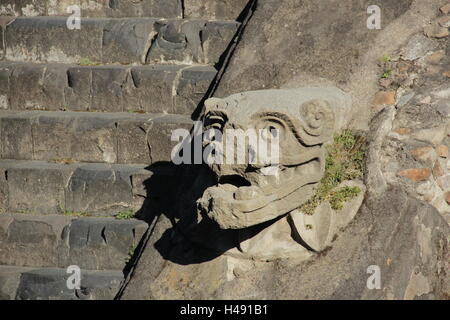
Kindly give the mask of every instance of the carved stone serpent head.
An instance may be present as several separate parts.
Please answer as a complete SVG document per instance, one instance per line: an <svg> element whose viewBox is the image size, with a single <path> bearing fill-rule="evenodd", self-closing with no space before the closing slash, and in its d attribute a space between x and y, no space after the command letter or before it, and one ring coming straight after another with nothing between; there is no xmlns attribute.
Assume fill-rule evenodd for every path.
<svg viewBox="0 0 450 320"><path fill-rule="evenodd" d="M213 98L206 100L203 122L205 130L214 129L220 131L223 137L227 137L227 131L231 129L235 133L239 130L245 137L245 148L238 148L238 139L233 140L223 139L226 145L232 144L236 153L230 156L229 152L223 152L223 162L209 164L210 168L217 176L217 184L207 189L198 201L198 211L216 222L223 229L242 229L275 219L298 208L312 196L314 186L319 182L323 175L325 166L324 144L332 139L333 134L344 126L351 102L349 96L337 88L312 88L252 91L233 95L223 99ZM279 144L277 161L273 164L263 160L250 161L251 154L263 139L275 141ZM248 154L243 162L234 161L240 151ZM256 132L257 139L250 139L250 131ZM203 146L208 147L211 141L206 140Z"/></svg>

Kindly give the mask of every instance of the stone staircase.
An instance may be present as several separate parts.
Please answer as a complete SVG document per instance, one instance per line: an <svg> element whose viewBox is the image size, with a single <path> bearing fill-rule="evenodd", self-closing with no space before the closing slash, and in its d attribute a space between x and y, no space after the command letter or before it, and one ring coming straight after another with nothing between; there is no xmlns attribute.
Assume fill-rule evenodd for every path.
<svg viewBox="0 0 450 320"><path fill-rule="evenodd" d="M123 280L128 260L148 228L147 222L132 218L132 214L142 208L147 198L158 196L165 188L146 188L144 184L150 178L162 181L177 174L170 167L156 165L169 161L174 142L170 140L172 129L192 127L192 117L213 82L222 63L224 54L232 43L240 25L236 20L249 0L58 0L2 0L0 6L0 221L0 299L112 299ZM81 289L67 289L67 266L76 265L81 268ZM81 9L81 29L69 30L67 6L78 5Z"/></svg>

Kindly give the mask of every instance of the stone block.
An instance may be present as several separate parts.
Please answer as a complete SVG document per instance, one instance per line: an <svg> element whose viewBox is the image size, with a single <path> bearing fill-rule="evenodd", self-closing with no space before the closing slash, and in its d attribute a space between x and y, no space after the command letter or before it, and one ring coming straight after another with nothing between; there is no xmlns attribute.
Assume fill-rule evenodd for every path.
<svg viewBox="0 0 450 320"><path fill-rule="evenodd" d="M145 112L151 112L155 113L164 112L172 113L174 83L178 73L183 66L171 65L153 65L151 66L133 67L131 70L131 74L135 90L133 92L138 97L139 105L132 104L130 105L126 104L124 109L131 111L141 110Z"/></svg>
<svg viewBox="0 0 450 320"><path fill-rule="evenodd" d="M8 208L8 203L9 193L7 181L7 170L4 168L0 168L0 214L6 212Z"/></svg>
<svg viewBox="0 0 450 320"><path fill-rule="evenodd" d="M99 164L91 164L89 165L82 165L75 170L68 183L66 201L66 208L71 211L78 212L86 212L94 214L105 214L110 216L124 210L131 209L132 203L131 181L130 176L133 171L137 171L143 168L143 166L128 166L116 165L106 166Z"/></svg>
<svg viewBox="0 0 450 320"><path fill-rule="evenodd" d="M67 281L71 274L67 274L66 269L49 268L32 270L22 273L16 295L16 300L109 300L113 299L115 294L118 289L123 278L122 271L99 271L81 270L81 286L80 290L73 289L73 290L67 288Z"/></svg>
<svg viewBox="0 0 450 320"><path fill-rule="evenodd" d="M211 20L236 20L247 4L248 4L249 0L223 0L219 1L211 0L203 1L205 0L185 0L184 3L185 12L184 10L185 18L189 19L196 18L201 18Z"/></svg>
<svg viewBox="0 0 450 320"><path fill-rule="evenodd" d="M10 212L26 213L30 212L40 214L52 214L65 212L65 194L64 190L68 177L73 169L70 165L62 165L37 162L25 165L19 165L7 168L8 174L9 202L9 208Z"/></svg>
<svg viewBox="0 0 450 320"><path fill-rule="evenodd" d="M144 63L147 53L150 48L151 42L154 35L154 28L155 20L149 19L122 19L118 20L110 20L105 26L103 31L102 46L102 63L119 63L123 64L136 63Z"/></svg>
<svg viewBox="0 0 450 320"><path fill-rule="evenodd" d="M22 273L30 270L30 268L19 267L11 266L0 266L0 300L14 300L16 296L16 292L20 282L20 278Z"/></svg>
<svg viewBox="0 0 450 320"><path fill-rule="evenodd" d="M65 112L63 113L42 113L32 121L32 127L34 146L34 160L60 161L63 160L71 162L74 161L97 162L115 163L117 159L117 155L115 137L115 117L99 114Z"/></svg>
<svg viewBox="0 0 450 320"><path fill-rule="evenodd" d="M0 123L1 155L1 159L14 159L18 160L23 159L29 159L32 155L33 151L31 125L32 117L26 113L21 114L14 114L2 116L0 118Z"/></svg>
<svg viewBox="0 0 450 320"><path fill-rule="evenodd" d="M119 220L108 218L82 218L72 222L69 227L68 236L69 251L67 265L77 265L82 268L96 270L107 269L122 270L125 266L131 250L133 250L140 240L147 227L147 224L134 219L128 220Z"/></svg>
<svg viewBox="0 0 450 320"><path fill-rule="evenodd" d="M5 236L0 238L0 264L7 265L15 265L35 267L54 265L52 266L60 265L60 262L64 256L64 252L60 251L58 247L61 241L61 237L64 226L70 223L71 218L66 216L58 215L47 215L43 216L23 214L5 214L5 217L11 219L5 223L0 223L4 226L5 232Z"/></svg>
<svg viewBox="0 0 450 320"><path fill-rule="evenodd" d="M0 109L9 109L10 107L10 94L9 96L10 88L10 78L13 70L14 64L15 63L2 63L0 67Z"/></svg>
<svg viewBox="0 0 450 320"><path fill-rule="evenodd" d="M16 110L37 109L44 109L44 98L43 93L39 86L42 82L44 71L44 65L16 64L10 77L9 95L11 108Z"/></svg>
<svg viewBox="0 0 450 320"><path fill-rule="evenodd" d="M173 148L177 146L178 141L172 141L171 139L173 131L177 129L183 129L190 130L194 123L188 117L179 115L166 115L155 119L151 122L151 126L147 130L147 143L149 147L151 160L152 163L163 162L171 162L171 153Z"/></svg>
<svg viewBox="0 0 450 320"><path fill-rule="evenodd" d="M156 63L178 61L183 62L187 64L196 63L214 64L218 62L220 56L229 44L237 30L239 24L236 22L208 22L200 20L191 20L183 23L180 21L158 21L155 25L155 29L158 33L146 59L147 63Z"/></svg>
<svg viewBox="0 0 450 320"><path fill-rule="evenodd" d="M5 38L7 44L6 51L6 59L12 61L54 62L69 63L78 63L82 58L87 59L93 62L101 62L102 43L104 26L109 21L96 19L82 19L81 24L81 29L70 30L67 26L67 18L63 17L19 17L6 27Z"/></svg>
<svg viewBox="0 0 450 320"><path fill-rule="evenodd" d="M126 100L124 96L123 88L127 79L127 69L119 66L109 66L107 67L96 67L92 68L92 75L91 102L90 111L96 111L119 112L123 111L124 105L126 105Z"/></svg>
<svg viewBox="0 0 450 320"><path fill-rule="evenodd" d="M72 111L88 111L91 105L91 101L92 75L92 68L88 67L69 67L67 71L67 75L68 79L67 83L68 85L65 89L65 100L67 103L67 107Z"/></svg>
<svg viewBox="0 0 450 320"><path fill-rule="evenodd" d="M151 115L148 116L144 118L142 116L124 120L118 122L117 127L117 135L118 139L117 143L118 149L118 163L134 163L151 164L151 151L146 139L148 129L151 125Z"/></svg>
<svg viewBox="0 0 450 320"><path fill-rule="evenodd" d="M176 88L177 92L176 96L174 98L174 106L173 113L180 114L191 114L198 106L211 84L217 73L216 68L205 66L196 66L183 69Z"/></svg>
<svg viewBox="0 0 450 320"><path fill-rule="evenodd" d="M203 62L210 65L216 65L220 60L221 56L225 51L229 45L235 34L240 24L236 22L223 22L217 21L215 22L207 22L202 30L201 35L202 49L203 47L205 60Z"/></svg>

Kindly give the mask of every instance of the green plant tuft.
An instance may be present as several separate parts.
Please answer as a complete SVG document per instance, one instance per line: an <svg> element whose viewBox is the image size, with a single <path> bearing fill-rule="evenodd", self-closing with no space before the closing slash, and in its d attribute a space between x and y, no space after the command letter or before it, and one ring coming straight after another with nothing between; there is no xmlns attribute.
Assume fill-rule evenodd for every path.
<svg viewBox="0 0 450 320"><path fill-rule="evenodd" d="M80 58L78 64L82 66L90 66L95 65L97 64L93 62L88 58Z"/></svg>
<svg viewBox="0 0 450 320"><path fill-rule="evenodd" d="M117 219L122 220L126 220L131 219L135 217L135 214L134 210L130 210L132 209L124 211L117 213L114 217Z"/></svg>
<svg viewBox="0 0 450 320"><path fill-rule="evenodd" d="M392 75L393 70L391 69L385 69L382 75L381 74L381 78L386 79L391 77Z"/></svg>
<svg viewBox="0 0 450 320"><path fill-rule="evenodd" d="M86 217L91 215L85 212L66 211L65 211L62 213L66 216L81 217Z"/></svg>
<svg viewBox="0 0 450 320"><path fill-rule="evenodd" d="M358 195L361 191L359 187L344 187L337 190L335 188L344 181L363 178L363 163L365 155L363 148L364 138L355 134L350 130L345 130L340 134L335 136L332 144L326 147L327 153L325 168L325 172L323 177L318 185L312 198L301 206L300 210L306 214L312 215L317 207L324 201L329 201L331 206L335 210L342 209L345 202L350 200Z"/></svg>

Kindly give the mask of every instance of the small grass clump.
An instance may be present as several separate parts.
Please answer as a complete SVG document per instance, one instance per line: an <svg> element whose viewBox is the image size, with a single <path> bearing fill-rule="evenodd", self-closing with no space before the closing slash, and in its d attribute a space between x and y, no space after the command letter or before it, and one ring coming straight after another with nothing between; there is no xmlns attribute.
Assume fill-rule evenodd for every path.
<svg viewBox="0 0 450 320"><path fill-rule="evenodd" d="M76 162L74 159L68 158L53 158L55 159L51 159L50 162L62 164L72 164Z"/></svg>
<svg viewBox="0 0 450 320"><path fill-rule="evenodd" d="M137 245L133 244L130 248L127 255L125 259L125 262L126 264L130 263L131 260L137 247Z"/></svg>
<svg viewBox="0 0 450 320"><path fill-rule="evenodd" d="M98 64L93 62L88 58L81 58L80 57L78 65L79 64L81 66L92 66Z"/></svg>
<svg viewBox="0 0 450 320"><path fill-rule="evenodd" d="M91 215L85 212L68 211L64 211L63 213L65 216L78 217L86 217Z"/></svg>
<svg viewBox="0 0 450 320"><path fill-rule="evenodd" d="M117 213L114 217L119 220L126 220L131 219L135 217L135 213L134 210L128 210L124 211Z"/></svg>
<svg viewBox="0 0 450 320"><path fill-rule="evenodd" d="M387 55L384 55L380 60L380 65L383 69L383 71L381 75L380 76L381 79L387 79L391 77L392 77L393 73L392 65L391 61L392 61L391 57Z"/></svg>
<svg viewBox="0 0 450 320"><path fill-rule="evenodd" d="M391 57L388 55L383 55L383 58L382 56L381 60L383 63L387 63L391 62Z"/></svg>
<svg viewBox="0 0 450 320"><path fill-rule="evenodd" d="M345 130L340 134L335 136L332 144L327 147L327 154L324 175L315 191L315 193L310 200L309 200L300 207L300 210L306 214L312 215L317 207L324 201L328 201L334 210L338 210L342 209L345 202L350 200L357 196L362 190L358 187L350 187L348 186L336 189L338 185L347 180L360 179L363 174L363 162L365 154L363 150L364 138L355 134L350 130Z"/></svg>
<svg viewBox="0 0 450 320"><path fill-rule="evenodd" d="M391 77L393 72L393 70L389 68L387 70L386 68L380 77L383 79L387 79Z"/></svg>

